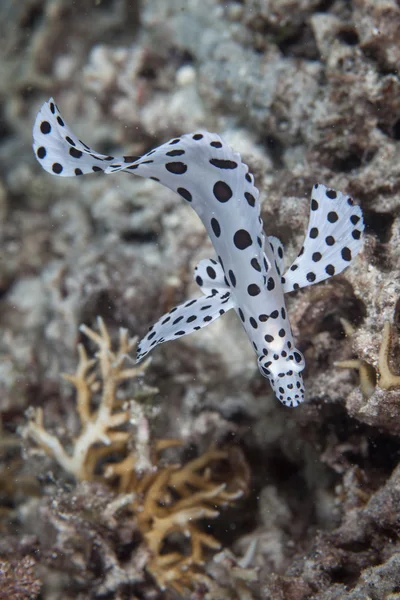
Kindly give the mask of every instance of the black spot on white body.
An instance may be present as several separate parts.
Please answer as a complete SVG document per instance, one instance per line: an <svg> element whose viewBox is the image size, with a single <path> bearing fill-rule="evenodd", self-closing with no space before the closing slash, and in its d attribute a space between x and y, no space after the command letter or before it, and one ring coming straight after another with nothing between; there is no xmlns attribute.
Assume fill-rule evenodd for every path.
<svg viewBox="0 0 400 600"><path fill-rule="evenodd" d="M321 282L331 276L342 272L361 249L364 226L360 207L354 204L349 196L317 183L313 188L311 198L310 220L302 252L284 275L285 280L284 287L285 292L295 290L310 284Z"/></svg>

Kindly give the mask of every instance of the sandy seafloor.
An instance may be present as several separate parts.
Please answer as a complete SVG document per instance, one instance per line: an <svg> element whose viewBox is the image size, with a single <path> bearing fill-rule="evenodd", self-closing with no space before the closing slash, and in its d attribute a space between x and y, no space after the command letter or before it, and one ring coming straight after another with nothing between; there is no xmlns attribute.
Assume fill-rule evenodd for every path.
<svg viewBox="0 0 400 600"><path fill-rule="evenodd" d="M232 598L274 600L394 600L400 598L400 382L389 374L400 374L400 126L400 5L394 0L244 0L235 2L211 0L20 0L0 4L0 166L0 599L18 599ZM180 594L168 586L162 591L146 565L151 555L135 526L134 514L103 517L118 494L101 483L78 482L26 435L25 425L40 406L48 429L71 453L79 425L73 389L60 375L76 369L80 323L96 329L96 316L102 316L114 340L121 326L140 336L165 312L199 292L191 274L198 261L214 254L198 216L176 195L155 183L123 175L62 179L49 176L38 165L31 148L31 127L41 103L52 95L77 135L103 153L139 155L181 133L204 129L217 132L243 155L260 189L265 231L282 239L288 265L297 254L307 227L311 186L317 181L350 194L363 209L366 225L364 249L343 274L290 295L288 305L293 331L306 360L306 403L295 410L281 406L258 371L254 353L236 315L228 314L204 330L157 348L140 386L158 388L145 412L151 439L178 438L184 442L179 461L189 460L211 446L240 448L249 467L248 493L203 526L221 541L221 550L205 552L205 564L195 567L205 578ZM390 323L390 345L378 364L385 321ZM364 386L356 369L340 369L335 362L358 359ZM128 426L131 447L135 451L136 425ZM389 385L380 387L383 365ZM184 552L178 539L174 550Z"/></svg>

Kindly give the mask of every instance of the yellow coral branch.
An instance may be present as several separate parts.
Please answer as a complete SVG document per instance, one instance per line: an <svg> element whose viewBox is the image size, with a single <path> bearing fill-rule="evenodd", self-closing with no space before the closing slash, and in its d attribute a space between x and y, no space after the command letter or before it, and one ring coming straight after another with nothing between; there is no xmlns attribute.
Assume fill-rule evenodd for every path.
<svg viewBox="0 0 400 600"><path fill-rule="evenodd" d="M354 369L358 370L360 377L360 388L364 398L367 399L371 397L375 390L376 384L376 374L374 368L365 361L361 359L350 359L352 360L338 361L334 363L335 366L341 368L347 368Z"/></svg>
<svg viewBox="0 0 400 600"><path fill-rule="evenodd" d="M110 448L125 447L130 437L129 432L119 430L130 422L131 411L120 410L121 403L117 396L117 392L121 379L126 379L128 371L124 367L125 360L136 343L136 339L129 340L126 330L120 329L119 343L117 351L113 351L110 336L102 319L97 319L99 334L83 324L79 329L99 348L95 359L89 359L83 344L78 345L79 360L75 375L64 375L64 378L73 384L76 390L76 403L81 425L81 430L74 443L72 455L68 454L56 437L48 433L44 427L42 410L36 412L26 428L26 435L31 438L49 454L54 457L65 470L79 480L90 480L95 478L96 461L93 457L100 457L97 446L106 446ZM145 366L129 370L131 377L136 377L144 372ZM93 396L96 391L100 391L100 401L97 409L93 409ZM99 380L96 376L96 372L91 370L97 365L100 369Z"/></svg>
<svg viewBox="0 0 400 600"><path fill-rule="evenodd" d="M39 408L29 415L31 419L28 424L26 430L26 434L41 447L47 454L55 459L63 468L67 472L71 473L73 469L72 459L65 451L57 437L50 434L45 430L43 423L43 412L41 408Z"/></svg>
<svg viewBox="0 0 400 600"><path fill-rule="evenodd" d="M400 375L396 375L392 373L389 363L389 358L391 347L391 326L389 321L385 321L383 329L382 339L378 359L378 371L379 377L378 381L380 389L388 390L395 387L400 386ZM375 391L377 381L376 372L373 366L361 359L350 359L352 360L339 361L334 363L335 367L358 369L360 377L360 388L363 395L366 399L370 398ZM347 335L351 335L355 332L351 325L345 320L341 319Z"/></svg>
<svg viewBox="0 0 400 600"><path fill-rule="evenodd" d="M379 386L383 389L390 389L394 387L400 386L400 375L393 374L389 365L389 357L391 346L391 328L390 324L387 320L384 324L382 340L378 361L380 378L379 376Z"/></svg>

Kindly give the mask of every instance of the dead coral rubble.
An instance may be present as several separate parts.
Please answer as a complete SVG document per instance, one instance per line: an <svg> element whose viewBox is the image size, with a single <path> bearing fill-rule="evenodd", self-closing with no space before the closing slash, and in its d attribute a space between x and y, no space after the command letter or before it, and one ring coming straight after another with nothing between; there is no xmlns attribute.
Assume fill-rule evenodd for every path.
<svg viewBox="0 0 400 600"><path fill-rule="evenodd" d="M80 482L72 490L58 489L53 496L42 501L35 513L35 518L40 525L38 529L38 537L41 549L41 564L44 569L44 581L49 582L49 572L57 571L59 579L57 583L61 598L74 598L78 591L92 594L93 598L103 598L113 594L117 597L129 590L133 594L138 591L149 593L148 598L154 597L154 587L145 571L145 566L150 554L141 540L134 516L129 507L133 495L117 495L99 482Z"/></svg>
<svg viewBox="0 0 400 600"><path fill-rule="evenodd" d="M4 560L0 559L0 600L34 600L39 594L41 587L41 583L35 574L34 569L36 562L30 557L27 556L20 560L13 559L8 562Z"/></svg>
<svg viewBox="0 0 400 600"><path fill-rule="evenodd" d="M135 528L144 539L145 557L141 564L154 577L161 589L172 588L183 595L199 581L204 585L208 579L203 570L208 550L220 550L219 540L204 531L198 523L204 519L214 519L219 516L221 508L235 502L248 488L248 470L241 452L236 448L218 450L212 448L185 464L163 464L161 453L169 448L182 445L178 440L161 440L154 443L150 437L149 421L142 406L136 398L121 404L117 390L122 383L139 377L144 373L149 361L138 367L125 368L125 363L136 343L135 339L129 341L126 330L121 330L117 351L113 350L110 336L103 321L98 319L99 333L82 325L81 330L99 349L94 359L89 359L83 344L79 346L79 363L75 374L63 376L75 386L81 430L72 445L72 453L68 454L56 436L45 430L42 410L30 411L30 419L24 433L79 481L107 482L120 496L108 504L102 507L108 514L114 508L128 507L133 516ZM51 501L52 521L59 531L58 554L63 552L60 536L65 541L73 537L73 531L56 520L66 521L61 515L57 499ZM116 560L105 570L107 579L117 576L107 570L121 569ZM85 520L76 513L72 521L72 529L76 529L77 521L82 520L83 532ZM126 571L122 579L131 583L135 582ZM110 555L109 542L102 558ZM106 580L101 589L110 589ZM129 426L134 426L136 430L134 437ZM90 543L95 544L94 536ZM97 541L98 548L103 544Z"/></svg>

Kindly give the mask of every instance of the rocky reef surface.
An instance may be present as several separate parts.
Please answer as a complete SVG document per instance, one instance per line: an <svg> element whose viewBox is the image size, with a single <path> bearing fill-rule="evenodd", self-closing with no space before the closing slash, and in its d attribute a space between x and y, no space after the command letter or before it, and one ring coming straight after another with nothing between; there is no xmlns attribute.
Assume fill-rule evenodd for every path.
<svg viewBox="0 0 400 600"><path fill-rule="evenodd" d="M142 0L28 0L0 4L0 127L0 598L54 600L83 599L227 598L275 600L394 600L400 597L400 353L398 339L400 328L400 6L395 0L234 0ZM124 385L112 409L133 397L145 414L120 420L126 435L108 455L97 447L89 477L64 468L43 438L45 431L72 453L85 419L72 387L60 374L76 372L78 342L94 357L94 348L78 328L82 323L95 332L100 315L114 341L121 327L140 337L161 314L197 292L192 273L199 260L213 255L211 245L196 214L174 194L152 182L122 175L55 180L39 168L31 149L31 126L42 102L53 94L68 122L84 141L103 153L139 155L174 136L200 128L217 132L242 154L260 188L266 233L282 239L288 265L300 249L308 220L310 189L317 181L351 194L363 209L366 226L364 250L342 275L290 295L288 306L294 333L306 360L307 403L292 411L280 405L259 373L252 349L235 315L228 314L197 334L159 347L137 383ZM156 507L186 500L189 488L198 496L189 504L200 528L181 531L206 545L207 552L188 551L176 530L159 537L156 568L148 526L141 523L132 494L147 494L170 468L151 456L158 440L179 439L182 447L171 452L172 463L195 465L195 457L208 457L196 476L185 471L189 487L157 489L152 526L161 518ZM147 456L159 479L112 485L111 465L143 445L143 423L151 451ZM208 482L210 462L226 447L239 453L226 484L234 489L229 497L219 488L221 472ZM183 587L174 584L176 575L162 556L179 555ZM32 436L32 422L43 435Z"/></svg>

